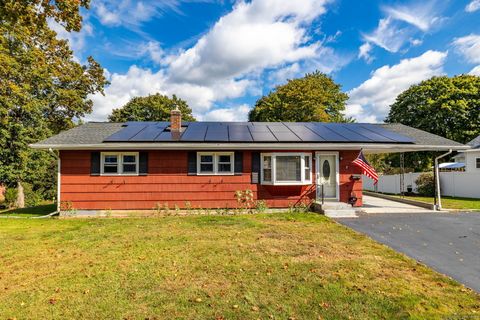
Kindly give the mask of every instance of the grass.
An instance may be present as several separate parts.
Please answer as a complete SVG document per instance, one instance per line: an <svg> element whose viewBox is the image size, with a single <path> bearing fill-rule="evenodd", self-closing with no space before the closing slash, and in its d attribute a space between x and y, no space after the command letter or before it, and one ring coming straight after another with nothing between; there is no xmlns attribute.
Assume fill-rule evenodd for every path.
<svg viewBox="0 0 480 320"><path fill-rule="evenodd" d="M443 196L441 198L442 203L442 207L448 209L471 210L480 210L480 199L455 197ZM430 203L434 203L433 197L417 196L406 196L403 198L419 201Z"/></svg>
<svg viewBox="0 0 480 320"><path fill-rule="evenodd" d="M0 210L0 217L4 216L23 217L33 217L46 215L55 211L56 211L56 204L55 204L51 202L44 202L46 203L38 206L19 209L10 209Z"/></svg>
<svg viewBox="0 0 480 320"><path fill-rule="evenodd" d="M282 213L276 214L225 216L200 216L123 219L49 219L45 220L5 219L0 222L0 318L35 319L254 319L260 318L291 319L441 319L460 319L480 314L480 298L474 292L394 251L319 215Z"/></svg>

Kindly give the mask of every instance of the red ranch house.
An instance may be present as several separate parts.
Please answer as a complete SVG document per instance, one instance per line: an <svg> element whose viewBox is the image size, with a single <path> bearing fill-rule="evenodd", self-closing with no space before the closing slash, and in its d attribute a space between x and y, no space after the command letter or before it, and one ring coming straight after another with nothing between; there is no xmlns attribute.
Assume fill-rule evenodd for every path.
<svg viewBox="0 0 480 320"><path fill-rule="evenodd" d="M453 141L399 124L283 123L235 122L229 123L207 122L181 122L181 114L174 109L170 122L87 123L32 145L33 148L59 150L59 201L78 210L119 210L152 209L160 205L199 208L236 208L238 204L234 193L239 190L252 190L255 200L265 200L269 208L281 208L321 198L323 194L325 201L352 202L354 206L362 206L362 191L361 170L352 163L361 149L366 153L403 152L408 151L462 149L468 148Z"/></svg>

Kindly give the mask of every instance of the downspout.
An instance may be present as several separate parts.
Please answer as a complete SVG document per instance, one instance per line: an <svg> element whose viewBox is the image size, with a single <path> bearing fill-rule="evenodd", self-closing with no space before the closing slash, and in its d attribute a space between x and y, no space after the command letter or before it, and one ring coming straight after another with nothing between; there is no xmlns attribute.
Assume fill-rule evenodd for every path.
<svg viewBox="0 0 480 320"><path fill-rule="evenodd" d="M51 152L53 156L57 159L57 210L56 212L60 213L60 200L61 180L61 161L59 155L56 154L52 149L53 148L49 148L49 152Z"/></svg>
<svg viewBox="0 0 480 320"><path fill-rule="evenodd" d="M448 149L450 150L448 152L437 157L436 156L434 164L435 170L435 176L436 192L438 199L437 205L433 207L435 211L440 210L442 209L441 200L441 195L440 180L439 169L438 160L452 153L452 149Z"/></svg>

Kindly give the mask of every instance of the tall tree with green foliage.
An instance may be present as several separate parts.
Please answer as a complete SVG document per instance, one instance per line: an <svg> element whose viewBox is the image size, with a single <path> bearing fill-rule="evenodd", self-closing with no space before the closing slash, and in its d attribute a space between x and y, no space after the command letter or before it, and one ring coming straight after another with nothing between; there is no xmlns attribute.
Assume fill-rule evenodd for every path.
<svg viewBox="0 0 480 320"><path fill-rule="evenodd" d="M86 97L90 94L102 91L106 83L101 66L90 56L85 66L76 62L66 40L57 39L56 34L48 25L48 21L54 21L62 26L68 31L80 31L82 19L80 12L81 7L88 8L89 0L67 1L21 0L4 0L0 6L0 181L11 187L17 186L19 191L18 206L23 206L22 197L22 182L30 183L37 187L49 179L53 180L54 172L44 169L51 167L54 158L50 153L31 150L28 145L75 125L74 121L92 111L92 101Z"/></svg>
<svg viewBox="0 0 480 320"><path fill-rule="evenodd" d="M159 94L154 94L143 97L133 97L128 103L121 107L113 110L111 115L108 117L111 122L142 121L170 121L170 111L178 108L182 113L182 120L189 121L196 121L192 114L192 109L188 106L187 102L173 95L171 99L168 96Z"/></svg>
<svg viewBox="0 0 480 320"><path fill-rule="evenodd" d="M286 84L277 87L271 92L257 101L255 107L249 112L249 121L272 121L307 122L311 121L322 122L351 122L353 119L346 118L344 114L346 102L348 98L347 94L341 91L341 86L333 81L330 77L323 73L317 71L306 75L302 78L289 80Z"/></svg>
<svg viewBox="0 0 480 320"><path fill-rule="evenodd" d="M398 96L392 105L388 116L385 122L394 123L400 123L451 139L458 142L466 143L480 134L480 77L471 75L458 75L460 76L449 77L445 76L435 77L412 86Z"/></svg>

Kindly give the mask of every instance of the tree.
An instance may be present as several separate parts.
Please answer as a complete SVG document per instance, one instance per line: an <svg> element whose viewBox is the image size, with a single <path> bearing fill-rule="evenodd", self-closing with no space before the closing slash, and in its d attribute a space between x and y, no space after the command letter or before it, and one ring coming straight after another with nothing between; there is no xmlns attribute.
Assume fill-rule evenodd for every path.
<svg viewBox="0 0 480 320"><path fill-rule="evenodd" d="M172 98L157 93L157 94L141 97L134 97L126 104L120 108L113 110L111 115L108 117L111 122L142 121L170 121L170 111L178 108L182 113L182 119L186 121L196 121L192 114L192 110L185 101L173 95Z"/></svg>
<svg viewBox="0 0 480 320"><path fill-rule="evenodd" d="M316 121L319 122L351 122L352 119L345 118L344 113L346 100L349 96L341 91L341 86L337 84L328 76L320 72L316 72L308 74L301 78L290 80L284 85L278 86L271 92L257 101L254 108L249 112L249 121L279 121L302 122Z"/></svg>
<svg viewBox="0 0 480 320"><path fill-rule="evenodd" d="M0 181L11 187L15 186L22 192L22 182L32 183L35 189L46 181L53 181L54 172L44 169L51 167L55 160L53 156L47 152L31 150L28 145L75 125L74 121L92 111L92 101L86 97L90 94L103 91L106 81L103 75L103 70L93 58L88 57L86 66L76 62L66 40L57 39L56 34L48 25L48 21L54 20L68 31L80 31L82 19L80 13L80 7L88 8L89 0L67 1L21 0L5 0L0 7ZM22 195L19 191L18 206L22 206Z"/></svg>
<svg viewBox="0 0 480 320"><path fill-rule="evenodd" d="M400 123L451 139L458 142L465 143L469 141L480 134L480 77L469 75L461 75L453 77L442 76L440 77L435 77L412 86L397 97L395 103L392 104L386 122L395 123Z"/></svg>

